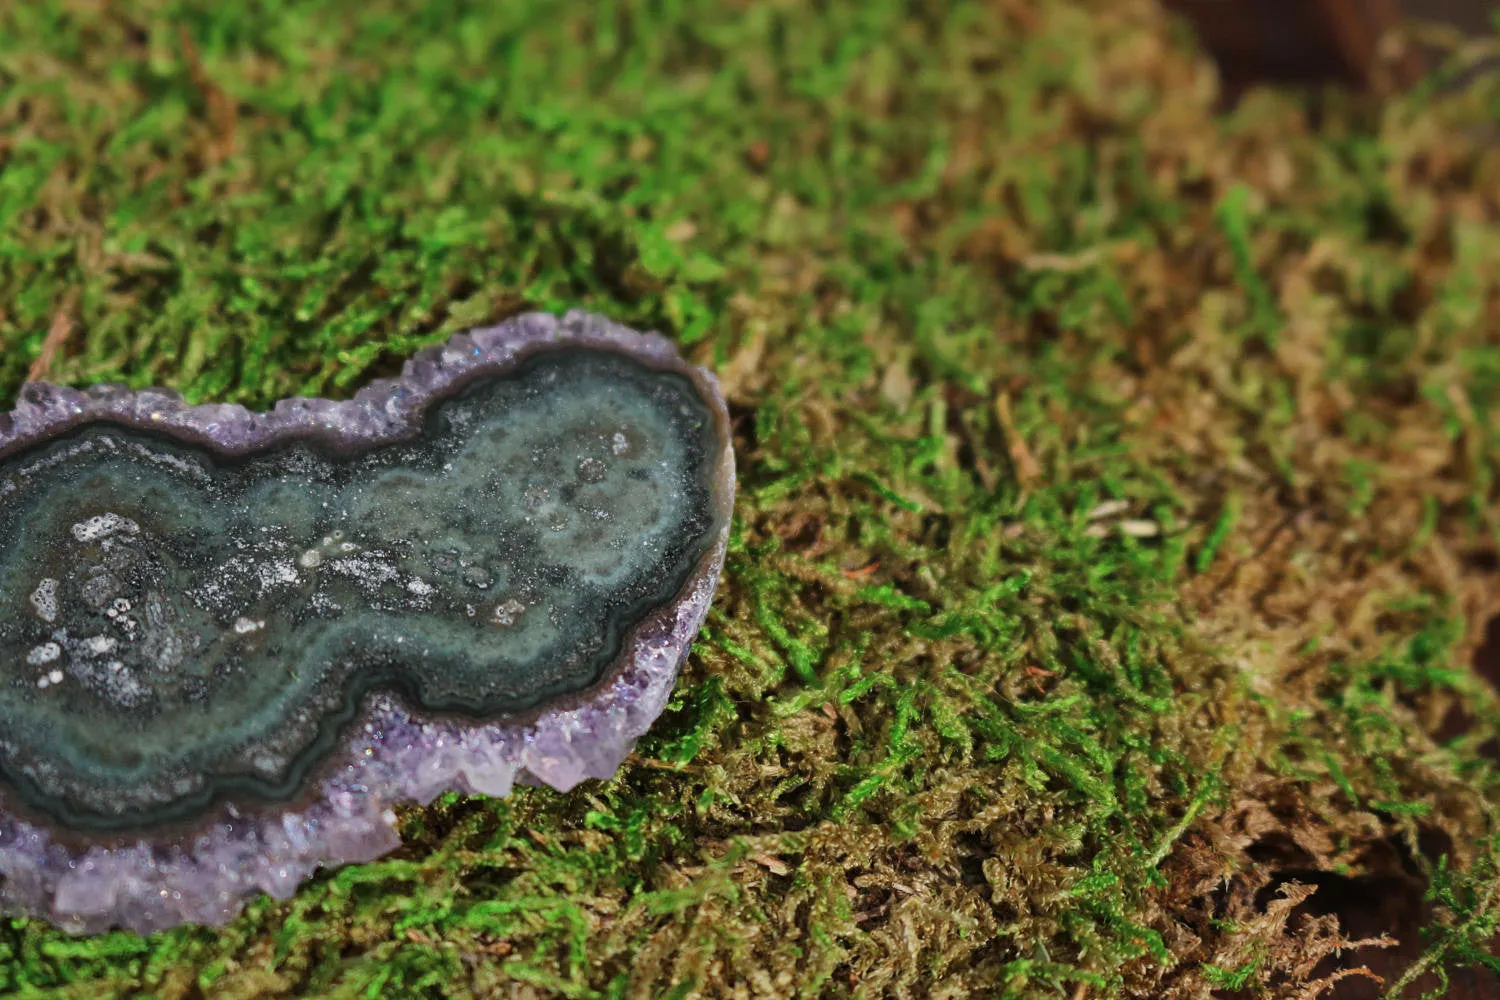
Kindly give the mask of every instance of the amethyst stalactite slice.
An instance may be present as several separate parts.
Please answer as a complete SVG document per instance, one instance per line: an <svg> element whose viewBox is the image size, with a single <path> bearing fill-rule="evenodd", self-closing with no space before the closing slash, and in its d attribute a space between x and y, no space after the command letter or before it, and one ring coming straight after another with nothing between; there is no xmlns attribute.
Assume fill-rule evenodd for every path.
<svg viewBox="0 0 1500 1000"><path fill-rule="evenodd" d="M681 662L706 613L724 556L735 481L727 412L713 376L681 360L668 341L577 311L561 318L536 313L457 337L408 361L400 377L371 384L347 402L293 398L260 415L232 405L187 406L171 392L25 386L16 410L0 416L0 912L43 917L75 933L228 921L259 891L284 899L317 867L374 859L398 845L392 805L427 802L445 789L505 796L518 779L566 790L586 778L608 778L663 709Z"/></svg>

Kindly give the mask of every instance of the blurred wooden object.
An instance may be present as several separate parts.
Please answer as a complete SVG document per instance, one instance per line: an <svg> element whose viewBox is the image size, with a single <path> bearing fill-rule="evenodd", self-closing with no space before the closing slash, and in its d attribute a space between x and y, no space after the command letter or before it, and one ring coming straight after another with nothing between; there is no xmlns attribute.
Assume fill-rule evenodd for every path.
<svg viewBox="0 0 1500 1000"><path fill-rule="evenodd" d="M1438 22L1450 25L1469 35L1490 34L1493 30L1494 18L1500 11L1500 4L1493 0L1404 0L1403 12L1408 19Z"/></svg>
<svg viewBox="0 0 1500 1000"><path fill-rule="evenodd" d="M1404 16L1423 16L1422 10L1403 10L1399 0L1163 0L1166 7L1187 17L1218 64L1227 90L1234 92L1256 82L1341 82L1364 88L1374 82L1380 40ZM1383 67L1399 86L1414 80L1421 70L1414 56ZM1423 0L1406 0L1409 8L1425 7Z"/></svg>

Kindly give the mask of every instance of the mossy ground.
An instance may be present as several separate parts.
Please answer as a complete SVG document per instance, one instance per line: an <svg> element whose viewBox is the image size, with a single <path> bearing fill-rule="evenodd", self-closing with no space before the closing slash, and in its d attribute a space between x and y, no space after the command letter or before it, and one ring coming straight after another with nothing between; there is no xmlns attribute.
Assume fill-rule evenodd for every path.
<svg viewBox="0 0 1500 1000"><path fill-rule="evenodd" d="M403 816L404 847L388 860L322 875L286 904L261 899L228 928L70 939L37 922L0 921L0 995L24 997L1137 997L1313 997L1320 979L1378 959L1318 898L1371 886L1422 905L1424 931L1383 968L1394 996L1441 990L1446 975L1484 965L1500 911L1500 698L1469 665L1500 599L1495 473L1500 449L1500 86L1491 74L1382 101L1260 92L1219 113L1212 68L1181 28L1144 0L562 2L18 0L0 6L0 390L8 400L24 377L175 385L190 398L262 406L290 393L346 395L420 346L526 308L587 307L668 334L721 375L734 409L743 489L722 589L669 712L614 781L495 800L451 798ZM1479 39L1454 64L1494 51Z"/></svg>

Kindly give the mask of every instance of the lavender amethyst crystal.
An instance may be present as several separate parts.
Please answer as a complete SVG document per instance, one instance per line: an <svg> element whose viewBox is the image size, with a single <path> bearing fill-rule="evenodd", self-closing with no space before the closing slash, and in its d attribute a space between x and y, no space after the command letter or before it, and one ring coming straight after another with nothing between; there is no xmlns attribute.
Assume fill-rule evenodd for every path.
<svg viewBox="0 0 1500 1000"><path fill-rule="evenodd" d="M0 913L42 916L73 932L226 922L258 891L285 899L315 867L373 859L397 846L392 805L427 801L447 789L504 796L518 779L568 789L586 777L608 778L663 708L679 665L706 612L724 555L735 478L726 410L712 375L681 361L668 341L577 311L560 319L536 313L454 338L345 402L293 398L260 415L229 405L188 406L169 392L26 385L16 410L0 416Z"/></svg>

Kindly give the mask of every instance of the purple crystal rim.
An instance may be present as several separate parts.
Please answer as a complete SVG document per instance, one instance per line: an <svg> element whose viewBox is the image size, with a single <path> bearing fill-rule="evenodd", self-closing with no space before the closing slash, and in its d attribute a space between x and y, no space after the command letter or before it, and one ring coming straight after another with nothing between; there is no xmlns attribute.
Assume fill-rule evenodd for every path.
<svg viewBox="0 0 1500 1000"><path fill-rule="evenodd" d="M516 781L542 783L564 792L586 778L609 778L664 709L680 666L708 611L726 550L736 480L727 408L714 375L682 360L669 340L576 309L562 317L530 312L492 327L469 331L411 357L398 378L373 381L348 401L290 398L259 414L233 404L188 405L170 390L99 386L79 390L42 383L23 385L16 409L0 416L0 459L86 422L102 420L156 430L230 455L251 451L288 437L317 438L339 447L372 447L414 434L428 405L471 376L509 371L538 350L576 346L611 350L689 378L713 414L720 448L713 493L718 535L675 599L656 609L628 632L617 661L595 687L522 715L476 724L412 710L387 694L371 696L338 748L313 773L318 786L291 803L245 805L224 800L186 829L88 842L0 805L0 914L41 917L72 933L94 933L118 926L144 934L183 923L219 925L233 919L256 893L287 899L316 868L373 860L399 845L393 805L428 803L445 790L506 796Z"/></svg>

